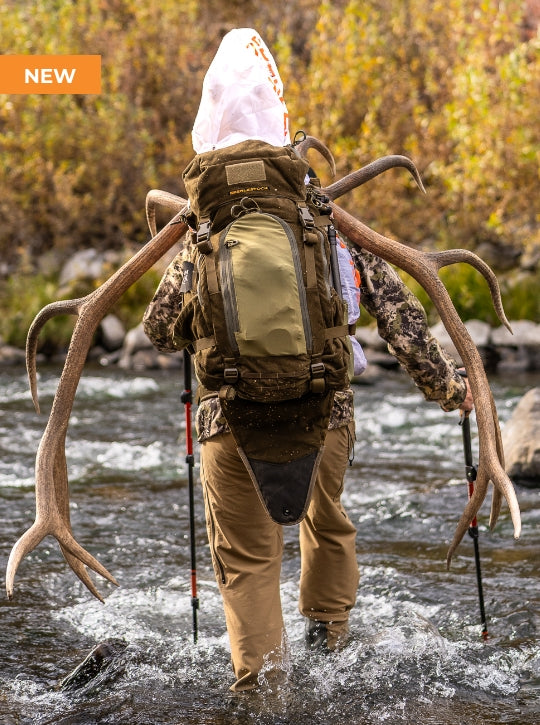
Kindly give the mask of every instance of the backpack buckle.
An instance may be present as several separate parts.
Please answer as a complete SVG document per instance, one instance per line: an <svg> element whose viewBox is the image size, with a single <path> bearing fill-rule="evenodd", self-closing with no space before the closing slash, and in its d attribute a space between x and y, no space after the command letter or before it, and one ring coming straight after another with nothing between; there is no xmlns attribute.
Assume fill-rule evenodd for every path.
<svg viewBox="0 0 540 725"><path fill-rule="evenodd" d="M201 254L210 254L213 250L210 240L211 225L209 220L203 222L198 226L195 245Z"/></svg>
<svg viewBox="0 0 540 725"><path fill-rule="evenodd" d="M309 230L313 229L315 225L313 217L310 212L306 205L298 204L297 207L298 209L300 222L303 228Z"/></svg>
<svg viewBox="0 0 540 725"><path fill-rule="evenodd" d="M239 376L238 369L234 367L228 367L224 369L223 377L226 383L231 384L238 382Z"/></svg>
<svg viewBox="0 0 540 725"><path fill-rule="evenodd" d="M236 396L236 390L230 385L223 385L218 392L218 398L221 400L232 401Z"/></svg>
<svg viewBox="0 0 540 725"><path fill-rule="evenodd" d="M319 362L311 365L311 371L312 379L310 383L310 389L312 393L323 393L325 389L325 379L324 381L325 366L323 362Z"/></svg>

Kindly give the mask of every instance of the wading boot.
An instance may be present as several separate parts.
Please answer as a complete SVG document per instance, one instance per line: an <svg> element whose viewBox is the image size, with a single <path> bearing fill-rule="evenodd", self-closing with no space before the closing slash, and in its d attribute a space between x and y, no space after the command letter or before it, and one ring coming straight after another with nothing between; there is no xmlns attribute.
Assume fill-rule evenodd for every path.
<svg viewBox="0 0 540 725"><path fill-rule="evenodd" d="M328 638L326 623L315 620L308 619L306 623L305 638L306 646L309 651L315 651L328 652L327 640Z"/></svg>

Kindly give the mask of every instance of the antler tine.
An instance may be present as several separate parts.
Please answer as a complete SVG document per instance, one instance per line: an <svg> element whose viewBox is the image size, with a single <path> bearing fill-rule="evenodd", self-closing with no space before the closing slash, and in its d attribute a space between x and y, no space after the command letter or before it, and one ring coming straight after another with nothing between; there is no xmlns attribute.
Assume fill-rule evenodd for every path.
<svg viewBox="0 0 540 725"><path fill-rule="evenodd" d="M407 272L422 285L434 303L444 324L466 367L475 404L480 446L478 474L479 480L491 480L507 501L514 527L514 535L517 539L521 533L520 511L512 483L504 471L498 450L500 433L497 416L490 389L478 350L456 311L446 289L437 274L439 267L450 259L449 255L438 253L424 253L401 244L376 233L357 219L340 208L335 203L331 203L335 225L354 243L398 266ZM472 498L456 531L453 544L455 549L484 500L485 492L478 486L478 493ZM469 261L469 253L464 249L463 261ZM463 524L464 516L467 521Z"/></svg>
<svg viewBox="0 0 540 725"><path fill-rule="evenodd" d="M322 190L331 200L335 200L344 194L364 184L384 172L392 168L401 167L405 168L410 172L421 191L426 193L421 177L414 163L407 157L400 155L389 155L376 160L358 170L353 172Z"/></svg>
<svg viewBox="0 0 540 725"><path fill-rule="evenodd" d="M471 498L473 502L468 504L463 513L456 528L455 533L447 554L447 568L450 567L451 560L454 553L465 533L469 529L470 523L476 515L486 496L489 479L484 468L476 478L473 494ZM503 497L501 491L505 484L503 480L499 485L494 485L489 525L493 530L499 515ZM495 424L496 448L501 468L504 470L504 454L502 442L502 438L499 425ZM489 389L490 406L494 421L498 422L498 419L491 389ZM469 515L471 510L473 515Z"/></svg>
<svg viewBox="0 0 540 725"><path fill-rule="evenodd" d="M474 491L459 521L452 541L447 554L447 568L449 568L454 552L469 528L471 522L476 515L482 504L485 498L489 482L489 474L485 469L481 470L479 466ZM494 484L493 495L489 524L491 529L493 529L497 520L500 510L503 496L503 492L508 486L509 482L504 471L504 460L501 460L501 465L500 469L494 473L492 479ZM514 538L518 538L519 534Z"/></svg>
<svg viewBox="0 0 540 725"><path fill-rule="evenodd" d="M453 555L463 538L469 527L472 520L473 520L485 499L489 482L489 477L485 471L479 471L475 483L474 491L467 504L460 518L455 530L454 535L448 550L446 560L447 569L449 569Z"/></svg>
<svg viewBox="0 0 540 725"><path fill-rule="evenodd" d="M58 450L55 462L54 475L56 497L60 513L64 522L71 533L69 502L67 495L68 489L68 480L65 450L63 447ZM83 563L73 555L61 544L61 549L64 557L73 571L94 596L103 603L103 598L97 589L89 575Z"/></svg>
<svg viewBox="0 0 540 725"><path fill-rule="evenodd" d="M184 199L169 192L161 190L153 189L148 192L146 198L146 215L149 228L153 237L157 234L156 215L156 206L163 206L171 212L175 214L179 212L185 207L186 203Z"/></svg>
<svg viewBox="0 0 540 725"><path fill-rule="evenodd" d="M62 551L68 551L71 556L65 558L71 566L72 556L89 567L114 584L119 585L114 577L108 572L106 568L82 547L76 541L57 511L47 510L47 502L37 506L36 522L18 540L10 553L6 573L6 591L9 600L13 598L14 578L19 565L23 558L34 549L49 534L53 535L61 545ZM81 575L82 568L77 564L74 568L75 572L86 585L89 577L85 573ZM95 588L91 583L90 590L94 592ZM100 599L99 594L95 595Z"/></svg>
<svg viewBox="0 0 540 725"><path fill-rule="evenodd" d="M328 163L331 170L332 176L335 176L336 170L335 161L331 152L325 144L315 137L306 135L304 139L294 144L294 147L302 158L306 158L307 151L311 148L313 148L319 152Z"/></svg>
<svg viewBox="0 0 540 725"><path fill-rule="evenodd" d="M454 263L463 262L467 263L481 273L488 285L495 311L500 322L512 333L510 324L506 317L503 306L498 280L492 269L483 260L470 250L460 249L454 250L446 250L430 253L430 257L439 269Z"/></svg>
<svg viewBox="0 0 540 725"><path fill-rule="evenodd" d="M105 314L121 295L173 246L188 229L178 213L153 239L99 288L84 298L51 307L34 321L35 327L31 337L31 349L44 322L60 310L79 314L47 425L39 446L36 458L36 518L34 523L16 543L11 552L6 573L6 587L8 598L12 597L15 574L22 559L39 544L46 535L51 534L57 539L71 566L76 559L116 585L116 581L105 567L76 542L71 532L69 513L67 476L65 472L65 438L76 391L95 329ZM101 598L81 564L75 564L74 571L96 597ZM31 364L35 365L35 354L30 353Z"/></svg>
<svg viewBox="0 0 540 725"><path fill-rule="evenodd" d="M490 524L490 529L493 529L498 519L501 507L502 499L502 495L500 489L494 486L491 508L489 526ZM502 437L499 426L497 428L497 438L496 443L500 462L502 467L505 468L504 452L503 448ZM495 403L491 394L491 406L494 417L496 415Z"/></svg>
<svg viewBox="0 0 540 725"><path fill-rule="evenodd" d="M64 300L51 303L41 309L34 319L28 331L26 343L26 363L27 371L32 398L36 412L40 413L37 388L37 370L36 361L39 333L47 321L56 315L65 314L77 315L79 311L79 307L82 300L80 298L73 300Z"/></svg>

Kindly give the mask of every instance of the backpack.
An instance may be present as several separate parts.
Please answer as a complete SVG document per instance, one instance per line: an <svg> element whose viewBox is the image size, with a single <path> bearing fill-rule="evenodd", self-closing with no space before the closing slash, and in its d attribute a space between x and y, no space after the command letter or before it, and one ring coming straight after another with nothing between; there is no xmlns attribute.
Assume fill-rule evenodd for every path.
<svg viewBox="0 0 540 725"><path fill-rule="evenodd" d="M350 377L350 346L347 307L340 294L338 266L332 253L335 249L335 233L328 204L315 185L304 184L310 166L290 146L277 147L261 141L248 140L229 147L197 155L184 171L183 178L190 204L190 213L186 220L194 231L191 257L184 261L183 306L174 328L174 341L177 348L189 346L195 354L195 371L204 391L217 391L221 399L239 398L264 403L274 403L347 388Z"/></svg>
<svg viewBox="0 0 540 725"><path fill-rule="evenodd" d="M300 522L307 511L325 441L335 391L349 387L351 358L347 306L341 298L335 233L327 200L314 184L305 185L309 166L291 146L279 147L251 139L235 145L197 155L182 173L191 208L185 220L193 231L189 254L183 261L182 307L173 327L174 346L194 352L199 401L208 395L218 395L223 413L257 493L271 518L282 525Z"/></svg>

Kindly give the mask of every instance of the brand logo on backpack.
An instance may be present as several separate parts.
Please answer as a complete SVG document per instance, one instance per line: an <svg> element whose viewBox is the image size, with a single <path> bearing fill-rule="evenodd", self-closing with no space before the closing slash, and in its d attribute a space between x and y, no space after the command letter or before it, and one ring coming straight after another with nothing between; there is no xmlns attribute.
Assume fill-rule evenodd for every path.
<svg viewBox="0 0 540 725"><path fill-rule="evenodd" d="M229 192L230 196L237 196L256 193L259 192L265 192L269 190L269 186L254 186L250 187L232 190Z"/></svg>

